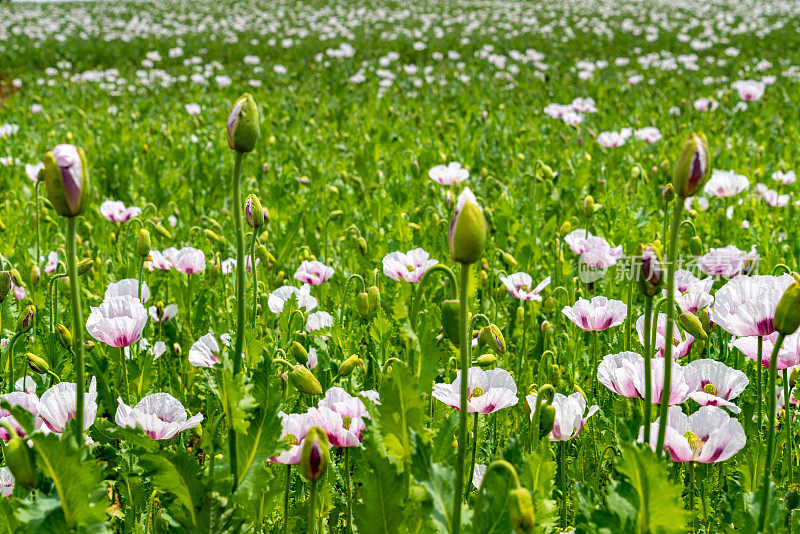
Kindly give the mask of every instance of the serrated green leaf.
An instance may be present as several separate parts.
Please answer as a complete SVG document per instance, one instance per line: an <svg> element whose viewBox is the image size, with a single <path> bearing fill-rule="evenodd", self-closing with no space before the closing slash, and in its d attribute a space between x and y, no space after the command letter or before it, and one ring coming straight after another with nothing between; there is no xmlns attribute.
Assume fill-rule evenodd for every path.
<svg viewBox="0 0 800 534"><path fill-rule="evenodd" d="M427 406L420 394L416 381L405 364L395 363L392 367L391 375L385 379L381 385L380 399L382 404L378 409L380 424L383 429L383 441L389 455L406 462L410 459L413 453L412 432L425 435L429 433L425 428Z"/></svg>
<svg viewBox="0 0 800 534"><path fill-rule="evenodd" d="M386 455L376 425L372 425L371 430L364 436L362 462L366 467L361 478L363 482L359 492L362 501L354 508L355 522L359 532L381 534L396 534L404 531L407 489L402 476Z"/></svg>
<svg viewBox="0 0 800 534"><path fill-rule="evenodd" d="M140 461L146 470L146 476L152 477L154 486L163 491L174 495L189 515L191 525L197 525L197 516L204 490L200 477L200 469L194 457L187 452L163 452L159 454L146 454L140 457Z"/></svg>

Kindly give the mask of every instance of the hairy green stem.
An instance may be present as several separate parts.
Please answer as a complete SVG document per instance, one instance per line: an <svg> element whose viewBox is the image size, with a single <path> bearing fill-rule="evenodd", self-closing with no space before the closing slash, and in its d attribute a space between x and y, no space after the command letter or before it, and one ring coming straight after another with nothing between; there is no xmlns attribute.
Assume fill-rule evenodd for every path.
<svg viewBox="0 0 800 534"><path fill-rule="evenodd" d="M460 304L459 324L460 334L460 368L461 372L460 395L459 430L455 488L453 495L453 534L461 534L461 500L464 493L464 463L467 444L467 413L468 385L469 355L468 346L471 342L468 330L468 302L469 264L461 264L461 275L459 296Z"/></svg>
<svg viewBox="0 0 800 534"><path fill-rule="evenodd" d="M66 250L70 287L73 343L74 367L76 378L76 428L78 445L83 447L84 405L84 356L83 337L84 325L82 315L77 266L76 237L76 217L69 217L67 221L67 235Z"/></svg>
<svg viewBox="0 0 800 534"><path fill-rule="evenodd" d="M793 485L793 449L791 423L792 424L790 409L790 390L788 369L783 369L783 385L785 404L785 418L784 423L786 431L786 459L788 467L788 475L789 485Z"/></svg>
<svg viewBox="0 0 800 534"><path fill-rule="evenodd" d="M252 274L252 290L253 296L251 325L255 329L257 316L258 294L257 271L255 261L255 252L257 237L255 230L254 230L252 235L250 255Z"/></svg>
<svg viewBox="0 0 800 534"><path fill-rule="evenodd" d="M652 317L653 297L646 295L644 317L644 341L643 339L644 364L645 395L643 407L644 409L643 419L644 431L644 443L650 444L650 434L651 412L652 398L651 353L650 336L652 324Z"/></svg>
<svg viewBox="0 0 800 534"><path fill-rule="evenodd" d="M466 482L465 499L469 494L471 484L474 474L474 470L478 440L478 412L474 412L473 417L473 442L471 463L470 468L469 475Z"/></svg>
<svg viewBox="0 0 800 534"><path fill-rule="evenodd" d="M774 451L775 439L776 399L775 390L776 392L777 357L785 337L784 333L779 333L772 352L770 360L768 383L768 422L767 449L762 487L761 502L759 525L759 532L763 530L766 520L771 469ZM788 404L789 400L787 397L784 401Z"/></svg>
<svg viewBox="0 0 800 534"><path fill-rule="evenodd" d="M237 261L236 266L236 292L237 322L233 358L233 372L235 376L240 372L244 340L245 314L245 276L244 253L244 236L241 194L241 180L243 153L236 151L233 178L233 204L236 240ZM231 472L233 476L233 488L238 487L238 476L236 434L232 419L228 424L230 460ZM311 487L315 489L315 483L312 483Z"/></svg>

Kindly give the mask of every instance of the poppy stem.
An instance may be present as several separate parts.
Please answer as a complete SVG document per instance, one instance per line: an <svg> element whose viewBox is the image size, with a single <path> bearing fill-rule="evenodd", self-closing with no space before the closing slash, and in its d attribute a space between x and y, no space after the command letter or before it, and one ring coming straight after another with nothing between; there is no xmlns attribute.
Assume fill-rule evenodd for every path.
<svg viewBox="0 0 800 534"><path fill-rule="evenodd" d="M289 508L289 496L291 484L291 472L292 464L286 464L286 481L284 495L284 512L283 533L287 534L288 530Z"/></svg>
<svg viewBox="0 0 800 534"><path fill-rule="evenodd" d="M479 412L474 412L473 416L473 442L472 457L469 475L466 485L465 498L467 498L469 494L472 481L474 474L474 468L475 464L477 447L478 437L478 418Z"/></svg>
<svg viewBox="0 0 800 534"><path fill-rule="evenodd" d="M461 372L458 449L456 467L456 473L455 490L453 494L453 534L461 534L461 504L464 491L464 463L467 444L467 410L469 361L468 345L471 341L468 329L468 304L469 264L461 264L461 275L459 297L460 311L459 315L460 343L460 368Z"/></svg>
<svg viewBox="0 0 800 534"><path fill-rule="evenodd" d="M776 391L777 360L778 354L783 343L785 335L779 332L778 337L774 345L770 360L769 374L768 397L769 402L768 415L767 453L764 468L764 474L762 486L761 503L759 525L759 531L763 531L766 519L768 502L771 469L774 451L775 438L776 400L775 389ZM789 399L784 399L787 404Z"/></svg>
<svg viewBox="0 0 800 534"><path fill-rule="evenodd" d="M345 470L346 478L347 506L347 533L352 534L352 487L349 454L350 447L345 447L344 450Z"/></svg>
<svg viewBox="0 0 800 534"><path fill-rule="evenodd" d="M645 393L643 407L644 443L650 444L650 433L652 394L651 359L651 352L650 339L652 324L652 317L653 297L647 295L645 300L644 323L644 338L643 342Z"/></svg>
<svg viewBox="0 0 800 534"><path fill-rule="evenodd" d="M758 336L757 345L757 358L756 362L757 372L757 427L758 443L762 443L762 427L763 419L762 410L764 399L762 390L763 382L762 376L763 358L763 336Z"/></svg>
<svg viewBox="0 0 800 534"><path fill-rule="evenodd" d="M504 460L496 460L489 465L486 470L477 494L475 509L473 520L473 534L477 534L478 530L478 517L481 511L482 495L483 495L487 480L489 479L490 474L497 470L504 470L511 480L513 484L513 488L516 489L520 487L519 477L513 465Z"/></svg>
<svg viewBox="0 0 800 534"><path fill-rule="evenodd" d="M241 181L243 153L236 150L233 175L233 204L237 251L236 266L236 298L237 316L236 331L233 358L233 373L235 377L240 371L244 340L245 316L245 276L244 253L244 237L241 192ZM238 476L236 434L232 419L228 424L230 462L234 490L238 485ZM311 487L315 489L314 482Z"/></svg>
<svg viewBox="0 0 800 534"><path fill-rule="evenodd" d="M253 304L251 325L255 329L257 317L258 294L257 271L255 261L255 252L257 237L255 229L252 234L250 257L251 261L252 277Z"/></svg>
<svg viewBox="0 0 800 534"><path fill-rule="evenodd" d="M786 459L788 467L788 473L789 485L793 485L793 450L791 424L790 404L790 390L788 369L783 369L783 385L785 404L785 420L784 425L786 429Z"/></svg>
<svg viewBox="0 0 800 534"><path fill-rule="evenodd" d="M73 352L75 359L74 366L76 378L76 429L78 446L83 446L83 440L82 436L84 423L84 355L83 338L84 324L82 315L77 266L76 239L76 217L67 217L67 225L66 252L70 286L73 342Z"/></svg>
<svg viewBox="0 0 800 534"><path fill-rule="evenodd" d="M312 479L311 482L309 504L308 534L316 534L316 516L315 512L316 504L316 489L317 481Z"/></svg>
<svg viewBox="0 0 800 534"><path fill-rule="evenodd" d="M561 523L563 528L567 529L567 513L568 495L566 475L566 441L561 440L559 443L559 468L560 472L562 497L561 508Z"/></svg>
<svg viewBox="0 0 800 534"><path fill-rule="evenodd" d="M124 352L124 347L119 347L120 366L123 374L125 387L125 396L126 402L131 403L130 392L130 388L128 375L126 358Z"/></svg>

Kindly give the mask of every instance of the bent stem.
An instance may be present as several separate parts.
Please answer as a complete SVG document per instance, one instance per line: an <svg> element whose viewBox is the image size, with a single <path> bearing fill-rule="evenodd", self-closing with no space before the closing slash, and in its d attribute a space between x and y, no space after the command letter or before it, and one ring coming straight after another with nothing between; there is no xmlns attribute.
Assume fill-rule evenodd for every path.
<svg viewBox="0 0 800 534"><path fill-rule="evenodd" d="M759 531L762 531L766 520L766 511L768 500L771 468L773 459L775 438L776 398L775 392L776 388L777 362L777 357L784 340L785 335L780 332L774 346L770 360L768 394L769 404L768 413L767 453L764 468L759 525ZM789 398L784 400L788 404Z"/></svg>
<svg viewBox="0 0 800 534"><path fill-rule="evenodd" d="M520 488L520 482L515 468L508 462L504 460L496 460L488 466L477 494L475 509L473 520L473 534L477 534L478 523L478 519L481 509L482 498L487 481L492 473L498 470L503 470L511 479L514 485L514 489Z"/></svg>
<svg viewBox="0 0 800 534"><path fill-rule="evenodd" d="M67 221L67 236L66 249L70 287L72 322L74 364L76 379L76 423L77 441L80 447L84 442L82 437L84 422L84 359L83 334L84 326L82 315L77 267L76 240L76 217L69 217Z"/></svg>
<svg viewBox="0 0 800 534"><path fill-rule="evenodd" d="M650 444L650 428L651 416L652 394L651 357L650 335L652 324L652 317L653 297L647 296L645 301L644 322L644 344L643 342L644 362L645 394L643 407L644 411L643 417L644 427L644 443Z"/></svg>
<svg viewBox="0 0 800 534"><path fill-rule="evenodd" d="M459 318L460 340L460 367L461 373L458 450L456 472L455 490L453 496L453 534L461 534L461 498L464 493L464 462L467 445L467 410L469 361L468 346L470 340L467 329L468 324L468 302L469 264L461 264L461 275L459 297L460 309Z"/></svg>
<svg viewBox="0 0 800 534"><path fill-rule="evenodd" d="M683 204L682 199L678 198L674 205L673 215L671 223L671 234L669 244L667 271L666 321L664 351L664 378L659 415L660 416L657 441L655 452L660 457L663 453L663 449L666 431L669 401L671 394L672 364L672 351L673 345L670 339L673 333L675 308L674 303L674 293L678 235Z"/></svg>

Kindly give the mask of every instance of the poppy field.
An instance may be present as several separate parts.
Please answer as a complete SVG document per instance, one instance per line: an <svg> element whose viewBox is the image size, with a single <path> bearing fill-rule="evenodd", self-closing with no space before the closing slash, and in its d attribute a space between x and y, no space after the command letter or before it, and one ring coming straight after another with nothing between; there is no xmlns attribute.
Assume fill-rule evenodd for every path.
<svg viewBox="0 0 800 534"><path fill-rule="evenodd" d="M310 0L3 3L0 13L0 533L604 534L800 532L800 421L795 386L800 370L800 294L797 173L800 169L800 2L676 0L588 2Z"/></svg>

